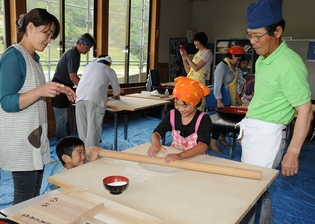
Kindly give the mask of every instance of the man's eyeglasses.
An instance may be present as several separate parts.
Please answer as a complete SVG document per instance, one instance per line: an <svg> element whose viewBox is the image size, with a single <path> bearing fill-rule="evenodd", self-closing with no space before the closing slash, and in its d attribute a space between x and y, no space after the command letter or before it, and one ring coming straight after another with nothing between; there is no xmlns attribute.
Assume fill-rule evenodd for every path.
<svg viewBox="0 0 315 224"><path fill-rule="evenodd" d="M245 35L248 40L253 40L254 42L258 42L260 38L266 35L267 34L269 33L267 31L266 33L262 34L264 35L258 36L251 35L247 33Z"/></svg>

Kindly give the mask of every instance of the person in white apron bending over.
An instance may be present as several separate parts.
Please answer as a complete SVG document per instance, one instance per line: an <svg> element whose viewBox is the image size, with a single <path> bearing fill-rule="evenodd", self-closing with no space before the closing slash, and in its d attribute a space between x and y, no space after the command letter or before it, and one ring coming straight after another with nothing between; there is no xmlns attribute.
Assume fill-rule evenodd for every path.
<svg viewBox="0 0 315 224"><path fill-rule="evenodd" d="M255 3L250 5L247 10L247 19L248 27L246 36L259 56L255 64L255 93L248 108L246 118L241 121L239 139L242 146L242 162L270 168L277 168L282 158L282 165L281 174L286 177L292 176L298 173L299 164L298 159L302 145L307 135L312 117L312 112L310 95L311 94L307 77L307 70L300 56L288 47L282 37L284 31L285 23L282 16L281 4L279 0L260 0ZM273 223L270 197L267 191L263 201L260 223ZM293 135L285 155L283 156L285 145L285 135L284 130L294 117L295 113L297 114Z"/></svg>
<svg viewBox="0 0 315 224"><path fill-rule="evenodd" d="M192 60L190 58L186 50L181 48L180 51L182 58L185 70L187 74L187 77L196 80L201 83L205 85L207 85L205 81L210 79L210 66L213 60L213 55L210 49L207 49L206 46L208 40L207 35L203 32L199 32L195 33L193 38L195 47L198 51L194 56ZM205 110L205 100L204 98L201 104L198 108L200 111L204 112Z"/></svg>

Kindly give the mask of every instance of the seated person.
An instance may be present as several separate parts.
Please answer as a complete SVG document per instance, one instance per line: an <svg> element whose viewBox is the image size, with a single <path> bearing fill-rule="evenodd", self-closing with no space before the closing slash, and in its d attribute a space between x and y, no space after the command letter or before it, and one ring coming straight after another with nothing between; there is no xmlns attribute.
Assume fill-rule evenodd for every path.
<svg viewBox="0 0 315 224"><path fill-rule="evenodd" d="M247 82L249 78L248 76L249 74L248 75L249 70L248 67L250 60L248 57L249 56L244 56L243 60L241 61L240 62L238 66L241 71L242 72L238 74L242 74L242 76Z"/></svg>
<svg viewBox="0 0 315 224"><path fill-rule="evenodd" d="M76 137L72 136L66 136L58 141L56 147L56 153L62 165L58 168L55 174L59 173L72 168L82 165L86 163L86 153L84 144L82 140ZM102 148L94 146L90 146L89 148L91 148L88 161L89 162L97 160L100 152ZM50 190L54 190L58 188L58 186L52 184L50 187Z"/></svg>
<svg viewBox="0 0 315 224"><path fill-rule="evenodd" d="M212 123L210 117L205 113L196 109L200 105L203 98L210 93L210 89L199 82L189 78L183 77L179 77L174 79L176 83L173 92L174 103L175 109L173 109L167 113L161 122L154 130L151 136L151 145L147 153L148 157L153 158L163 147L161 144L160 140L165 137L166 132L171 131L172 133L172 142L171 147L183 150L179 153L166 155L165 162L169 163L173 161L185 159L204 153L207 149L210 142L210 137L212 129Z"/></svg>
<svg viewBox="0 0 315 224"><path fill-rule="evenodd" d="M248 105L253 97L254 95L254 90L255 78L255 74L253 74L249 76L250 78L248 84L247 84L241 99L243 104L246 105Z"/></svg>

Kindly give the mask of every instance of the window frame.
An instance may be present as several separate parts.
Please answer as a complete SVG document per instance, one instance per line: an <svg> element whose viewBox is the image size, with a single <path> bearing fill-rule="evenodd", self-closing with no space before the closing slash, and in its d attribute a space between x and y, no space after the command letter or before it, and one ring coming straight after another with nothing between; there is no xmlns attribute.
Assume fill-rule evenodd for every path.
<svg viewBox="0 0 315 224"><path fill-rule="evenodd" d="M108 52L108 36L106 35L108 30L108 10L109 0L94 0L94 20L93 35L96 40L96 44L93 48L93 56L96 57L97 52ZM159 18L160 0L150 0L149 31L148 30L149 39L148 43L147 74L150 69L156 69L158 64L158 48L159 26ZM5 9L5 28L6 34L5 36L6 40L5 42L7 47L11 45L15 42L19 42L17 35L15 22L18 15L22 14L27 12L27 0L19 0L18 6L9 0L3 0ZM61 25L60 36L60 41L59 45L63 50L59 52L62 54L65 49L65 30L64 28L65 0L60 0L60 16L59 20ZM145 83L127 83L121 85L122 87L135 86L143 85Z"/></svg>

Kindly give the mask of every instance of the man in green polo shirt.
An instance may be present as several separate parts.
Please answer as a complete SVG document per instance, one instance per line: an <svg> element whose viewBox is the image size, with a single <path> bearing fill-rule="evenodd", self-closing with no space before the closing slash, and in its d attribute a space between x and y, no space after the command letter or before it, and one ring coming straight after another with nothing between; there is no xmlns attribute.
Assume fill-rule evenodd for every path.
<svg viewBox="0 0 315 224"><path fill-rule="evenodd" d="M250 5L247 10L247 19L248 27L246 36L250 41L257 54L260 55L255 64L255 94L248 108L248 112L245 119L240 123L241 132L239 138L242 145L242 162L270 168L277 168L282 158L286 144L285 143L285 128L293 119L296 112L297 114L293 136L287 151L282 160L282 176L292 176L298 173L298 159L302 145L307 135L312 117L312 110L310 97L311 93L307 79L308 74L305 66L299 55L289 48L285 42L281 38L284 31L285 23L282 17L282 12L280 0L258 0L257 2ZM263 202L260 223L273 223L272 217L270 196L267 192Z"/></svg>

